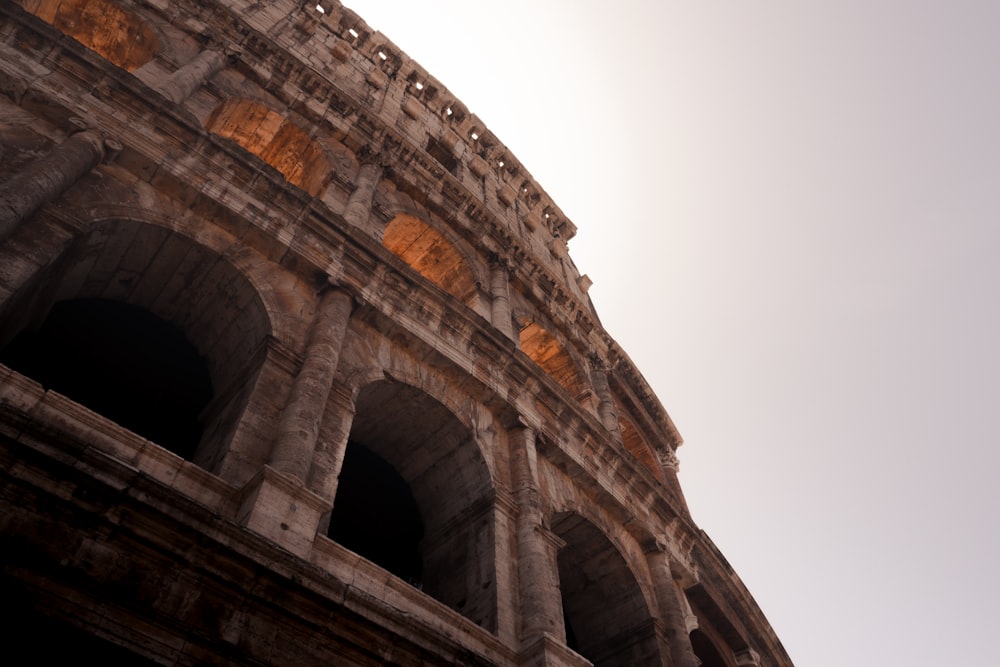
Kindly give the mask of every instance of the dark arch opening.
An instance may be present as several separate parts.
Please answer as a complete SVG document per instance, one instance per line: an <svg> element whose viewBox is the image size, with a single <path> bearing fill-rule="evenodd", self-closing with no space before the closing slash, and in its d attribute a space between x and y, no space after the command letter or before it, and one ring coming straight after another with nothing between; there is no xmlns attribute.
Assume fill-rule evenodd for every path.
<svg viewBox="0 0 1000 667"><path fill-rule="evenodd" d="M595 526L577 514L559 514L553 521L553 530L566 544L558 553L557 560L565 626L567 646L600 667L623 667L640 664L659 664L660 656L653 622L638 584L625 560L608 538Z"/></svg>
<svg viewBox="0 0 1000 667"><path fill-rule="evenodd" d="M332 539L415 586L420 586L423 567L420 546L424 531L419 510L407 483L392 466L359 442L349 441L338 485L335 505L332 512L328 536Z"/></svg>
<svg viewBox="0 0 1000 667"><path fill-rule="evenodd" d="M693 650L696 656L701 662L701 667L729 667L726 663L712 641L706 634L696 628L690 634L690 638Z"/></svg>
<svg viewBox="0 0 1000 667"><path fill-rule="evenodd" d="M212 398L212 385L205 361L180 330L141 307L103 299L85 298L56 302L39 328L22 330L0 353L0 362L104 416L187 459L192 458L201 437L202 425L198 416Z"/></svg>
<svg viewBox="0 0 1000 667"><path fill-rule="evenodd" d="M379 380L362 388L355 403L355 414L342 467L328 536L386 569L490 631L496 630L496 581L494 543L494 502L492 481L472 432L442 403L416 387L392 380ZM353 538L361 548L350 545Z"/></svg>

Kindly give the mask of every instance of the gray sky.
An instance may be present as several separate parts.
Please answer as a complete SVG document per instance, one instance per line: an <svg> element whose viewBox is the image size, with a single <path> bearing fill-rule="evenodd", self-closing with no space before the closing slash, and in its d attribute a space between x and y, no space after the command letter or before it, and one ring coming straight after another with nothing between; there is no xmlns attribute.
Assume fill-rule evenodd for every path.
<svg viewBox="0 0 1000 667"><path fill-rule="evenodd" d="M996 433L1000 375L1000 3L995 0L690 1L492 0L356 0L346 2L457 95L517 156L580 230L569 246L576 265L595 281L591 293L606 329L621 343L658 394L684 437L681 477L695 520L713 537L762 607L792 658L800 667L994 665L1000 601L1000 438Z"/></svg>

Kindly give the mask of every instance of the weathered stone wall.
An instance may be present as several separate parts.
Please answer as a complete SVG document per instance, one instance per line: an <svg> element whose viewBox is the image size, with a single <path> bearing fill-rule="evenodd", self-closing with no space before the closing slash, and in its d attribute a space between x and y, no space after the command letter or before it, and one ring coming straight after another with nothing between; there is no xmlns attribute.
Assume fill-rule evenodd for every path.
<svg viewBox="0 0 1000 667"><path fill-rule="evenodd" d="M682 439L625 352L602 330L565 245L576 229L501 142L440 83L340 3L127 0L99 3L26 1L0 4L0 362L0 441L3 445L3 586L12 605L81 650L110 645L161 664L305 664L680 665L691 667L709 651L727 664L791 664L753 600L688 513L677 479L675 451ZM52 308L68 301L99 320L97 303L128 304L186 339L196 357L170 356L200 366L211 380L212 398L194 414L202 434L174 452L156 441L153 416L128 428L108 417L111 391L150 391L154 402L188 391L174 374L136 378L128 344L108 351L100 336L85 343L115 362L85 377L46 363L54 346L76 346L74 332L52 331ZM160 329L139 327L121 340L152 337Z"/></svg>

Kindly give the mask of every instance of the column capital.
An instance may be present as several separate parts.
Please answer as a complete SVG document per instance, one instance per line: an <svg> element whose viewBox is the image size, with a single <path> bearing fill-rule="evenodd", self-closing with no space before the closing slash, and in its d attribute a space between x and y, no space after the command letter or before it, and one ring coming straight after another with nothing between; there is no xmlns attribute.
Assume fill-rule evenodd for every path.
<svg viewBox="0 0 1000 667"><path fill-rule="evenodd" d="M362 167L376 167L383 170L391 165L393 161L391 153L383 146L370 143L364 145L356 154L358 161Z"/></svg>
<svg viewBox="0 0 1000 667"><path fill-rule="evenodd" d="M612 366L605 358L596 352L591 352L588 356L588 360L591 372L598 372L603 374L606 376L611 372Z"/></svg>
<svg viewBox="0 0 1000 667"><path fill-rule="evenodd" d="M672 469L675 473L679 471L680 462L674 450L670 447L656 448L656 454L661 467Z"/></svg>
<svg viewBox="0 0 1000 667"><path fill-rule="evenodd" d="M111 154L117 155L123 147L121 143L108 135L106 130L98 126L96 122L80 117L74 117L68 119L71 128L67 133L67 139L71 138L90 142L100 153L99 163Z"/></svg>
<svg viewBox="0 0 1000 667"><path fill-rule="evenodd" d="M737 667L761 667L760 655L751 648L745 648L734 652Z"/></svg>
<svg viewBox="0 0 1000 667"><path fill-rule="evenodd" d="M669 547L666 540L662 537L653 537L642 543L643 552L647 555L652 556L661 554L669 556Z"/></svg>
<svg viewBox="0 0 1000 667"><path fill-rule="evenodd" d="M488 260L490 269L503 270L509 273L510 271L510 261L507 257L495 252L488 253Z"/></svg>

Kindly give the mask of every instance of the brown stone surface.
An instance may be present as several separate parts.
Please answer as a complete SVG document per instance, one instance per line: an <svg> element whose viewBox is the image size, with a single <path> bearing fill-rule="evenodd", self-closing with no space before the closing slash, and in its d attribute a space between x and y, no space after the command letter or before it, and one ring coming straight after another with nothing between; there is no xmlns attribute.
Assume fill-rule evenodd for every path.
<svg viewBox="0 0 1000 667"><path fill-rule="evenodd" d="M323 12L292 2L110 0L100 22L85 3L0 3L0 203L6 215L0 249L0 585L6 616L23 618L17 645L51 662L87 652L111 663L254 665L693 665L696 659L780 667L792 664L749 594L687 512L672 456L682 441L666 412L626 355L601 327L565 247L575 228L498 139L433 77L339 2L322 2ZM76 313L78 329L57 326L64 312ZM208 378L202 403L181 401L201 391L197 378ZM181 435L163 436L179 423L195 424Z"/></svg>

